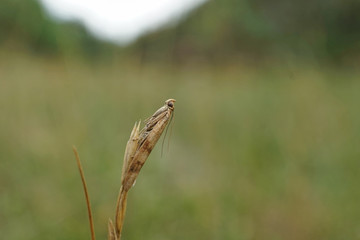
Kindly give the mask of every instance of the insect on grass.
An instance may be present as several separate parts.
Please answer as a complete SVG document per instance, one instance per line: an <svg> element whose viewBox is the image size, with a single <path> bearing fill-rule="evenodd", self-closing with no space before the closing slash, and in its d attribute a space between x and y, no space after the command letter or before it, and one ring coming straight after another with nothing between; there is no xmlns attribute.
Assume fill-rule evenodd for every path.
<svg viewBox="0 0 360 240"><path fill-rule="evenodd" d="M174 107L175 99L168 99L163 106L156 111L152 116L145 120L145 126L140 131L140 121L135 123L126 146L122 171L121 184L116 206L115 221L115 225L110 218L109 220L108 225L108 240L120 240L123 226L126 209L127 197L128 192L134 184L140 171L146 160L173 116L174 112ZM95 234L93 221L91 211L90 202L84 176L81 165L80 159L76 149L74 146L74 151L78 165L80 174L83 184L88 211L91 233L91 239L95 240Z"/></svg>
<svg viewBox="0 0 360 240"><path fill-rule="evenodd" d="M140 131L139 128L141 123L136 123L132 131L126 147L124 159L121 186L117 203L115 221L116 235L120 240L125 215L127 194L128 192L134 184L141 169L148 157L173 115L175 99L169 99L165 101L165 105L160 108L149 118L145 122L144 128Z"/></svg>

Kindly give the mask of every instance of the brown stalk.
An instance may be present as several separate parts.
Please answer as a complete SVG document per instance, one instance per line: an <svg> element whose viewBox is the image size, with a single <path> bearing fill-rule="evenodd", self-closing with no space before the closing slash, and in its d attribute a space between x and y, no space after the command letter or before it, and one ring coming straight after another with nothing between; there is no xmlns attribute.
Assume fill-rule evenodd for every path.
<svg viewBox="0 0 360 240"><path fill-rule="evenodd" d="M91 209L90 201L87 188L86 182L83 171L79 155L77 150L75 146L73 146L73 149L77 163L83 186L86 202L88 214L89 221L91 233L91 239L94 240L95 240L95 233L93 219Z"/></svg>
<svg viewBox="0 0 360 240"><path fill-rule="evenodd" d="M126 191L121 187L118 198L116 208L116 229L117 237L120 239L124 221L126 211L127 199L127 195L128 191Z"/></svg>
<svg viewBox="0 0 360 240"><path fill-rule="evenodd" d="M108 240L120 240L125 216L128 192L134 184L139 173L142 167L145 163L149 155L156 144L172 116L174 109L174 99L168 99L165 103L165 105L159 109L149 118L145 122L145 126L140 132L140 122L135 123L126 146L121 179L121 185L116 205L115 226L110 218L109 220L108 225ZM90 202L85 178L77 149L73 145L73 150L75 155L81 178L83 186L87 207L91 233L91 239L95 240L95 234Z"/></svg>

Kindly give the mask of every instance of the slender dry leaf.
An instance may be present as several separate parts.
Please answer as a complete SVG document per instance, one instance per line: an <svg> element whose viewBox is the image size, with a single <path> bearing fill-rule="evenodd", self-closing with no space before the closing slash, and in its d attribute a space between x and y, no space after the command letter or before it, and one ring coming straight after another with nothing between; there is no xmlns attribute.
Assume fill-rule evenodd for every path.
<svg viewBox="0 0 360 240"><path fill-rule="evenodd" d="M75 146L73 146L73 152L74 152L78 167L82 182L85 196L87 206L89 222L90 226L91 234L91 239L94 240L95 240L95 232L92 214L90 200L88 193L86 182L82 167L79 155L77 150Z"/></svg>

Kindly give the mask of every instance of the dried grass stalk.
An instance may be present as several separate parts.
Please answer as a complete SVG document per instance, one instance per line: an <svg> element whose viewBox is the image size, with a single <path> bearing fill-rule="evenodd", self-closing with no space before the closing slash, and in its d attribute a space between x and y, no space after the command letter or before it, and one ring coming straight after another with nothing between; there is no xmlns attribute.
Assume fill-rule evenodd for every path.
<svg viewBox="0 0 360 240"><path fill-rule="evenodd" d="M140 122L135 124L132 131L125 150L121 181L121 185L116 207L115 226L115 235L112 234L113 230L112 222L109 222L109 240L115 240L120 239L123 226L126 208L127 196L128 192L134 184L139 173L142 167L146 161L149 155L156 144L171 118L174 110L174 99L168 99L165 103L165 105L159 109L149 118L145 122L145 126L140 132Z"/></svg>
<svg viewBox="0 0 360 240"><path fill-rule="evenodd" d="M124 159L121 180L121 185L116 207L115 226L110 218L108 224L108 240L120 240L125 215L128 192L134 184L141 169L173 115L175 99L168 99L165 103L165 105L159 109L149 118L145 122L144 128L140 131L140 121L134 125L125 149ZM85 195L90 225L91 235L91 239L95 240L95 236L94 225L91 210L90 201L85 179L80 160L79 155L75 147L73 147L81 178Z"/></svg>
<svg viewBox="0 0 360 240"><path fill-rule="evenodd" d="M78 167L79 171L83 186L86 202L88 214L89 221L91 234L91 239L94 240L95 240L95 232L92 214L90 200L88 193L87 186L84 174L81 163L79 155L77 150L75 146L73 146L73 152L74 152Z"/></svg>

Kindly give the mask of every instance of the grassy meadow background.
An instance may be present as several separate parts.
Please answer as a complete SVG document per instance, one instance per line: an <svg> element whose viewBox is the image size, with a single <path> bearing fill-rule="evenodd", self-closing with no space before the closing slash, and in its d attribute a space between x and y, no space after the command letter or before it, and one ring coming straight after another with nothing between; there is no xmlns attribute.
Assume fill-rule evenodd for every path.
<svg viewBox="0 0 360 240"><path fill-rule="evenodd" d="M99 59L83 55L64 44L57 45L57 53L40 53L19 40L17 33L5 39L0 46L0 237L8 240L23 239L89 239L90 235L83 192L71 146L76 144L81 157L90 194L98 239L106 239L107 220L114 217L116 199L120 185L120 175L125 145L135 121L147 118L169 98L176 98L175 115L169 142L165 139L164 152L161 157L161 142L155 148L141 172L135 187L130 191L123 238L132 240L222 239L226 240L251 239L283 240L312 239L360 239L360 147L360 71L354 61L350 65L329 63L314 57L290 57L256 64L237 57L223 65L194 58L188 63L145 60L142 54L115 54ZM150 59L157 57L147 54Z"/></svg>

